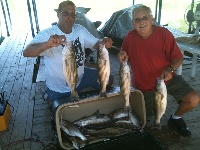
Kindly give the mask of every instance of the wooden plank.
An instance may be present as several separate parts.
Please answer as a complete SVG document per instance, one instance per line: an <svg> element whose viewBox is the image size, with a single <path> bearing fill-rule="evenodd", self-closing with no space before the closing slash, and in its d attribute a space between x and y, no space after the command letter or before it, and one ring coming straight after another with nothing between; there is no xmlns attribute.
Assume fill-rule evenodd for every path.
<svg viewBox="0 0 200 150"><path fill-rule="evenodd" d="M19 38L20 40L19 36L18 39L14 39L16 38L13 39L15 40L11 39L7 42L10 42L7 44L9 44L6 48L5 46L5 50L2 46L1 49L1 51L5 51L4 52L0 60L1 64L0 62L1 69L0 76L1 89L3 89L5 85L6 80L11 69L11 65L12 67L11 63L13 62L14 59L15 61L14 57L16 53L17 49L16 51L16 46L19 42ZM9 96L9 93L8 94Z"/></svg>
<svg viewBox="0 0 200 150"><path fill-rule="evenodd" d="M42 142L44 147L46 145L47 145L53 141L54 139L54 134L52 130L51 119L52 113L48 107L45 101L44 100L44 96L43 96L45 92L45 82L39 82L35 85L37 85L36 90L37 97L35 101L34 113L33 120L32 136L34 137L37 135ZM36 143L32 142L31 145L31 149L35 149L33 148L39 149L43 148L40 142Z"/></svg>
<svg viewBox="0 0 200 150"><path fill-rule="evenodd" d="M5 133L5 137L6 136L10 137L3 141L8 144L16 141L17 140L23 140L24 138L26 127L26 123L29 126L27 122L27 117L29 113L28 112L30 111L23 110L23 108L28 109L32 107L28 103L24 103L25 99L29 99L31 84L32 84L30 79L29 79L32 75L33 67L33 63L27 63L28 65L27 64L26 66L26 62L30 62L32 61L27 61L27 58L22 57L22 51L24 47L26 42L27 34L24 34L26 36L22 36L23 34L22 35L21 33L21 38L17 38L21 42L17 42L13 45L12 54L10 52L9 56L14 56L7 59L5 64L10 68L9 73L5 81L5 84L4 89L10 88L9 89L8 95L10 93L9 99L12 106L14 106L14 109L12 114L12 118L10 122L11 126L9 126L9 132ZM23 142L19 144L14 148L23 148ZM5 149L12 149L12 145L5 147ZM31 123L32 121L32 116L31 118ZM30 132L31 134L31 130L29 130ZM26 78L27 75L27 80Z"/></svg>
<svg viewBox="0 0 200 150"><path fill-rule="evenodd" d="M12 131L12 129L14 125L15 119L15 114L17 110L17 105L16 105L19 100L20 90L19 90L22 85L22 81L21 74L19 73L17 75L17 71L18 72L24 72L24 69L22 67L20 68L17 67L17 64L14 68L14 70L8 71L11 73L7 74L7 78L4 77L4 84L3 89L7 91L7 98L8 98L10 103L14 108L12 115L12 118L11 118L8 132L3 132L5 133L0 135L2 135L3 142L7 144L11 142L10 141L13 129ZM18 50L23 48L19 47L18 47L19 49L13 47L13 53L19 52L18 51ZM7 138L3 138L4 136L9 137ZM12 61L16 59L11 58ZM17 77L15 78L13 80L13 77ZM17 40L16 43L18 43ZM17 88L14 87L18 86L17 87ZM5 148L8 149L8 147Z"/></svg>
<svg viewBox="0 0 200 150"><path fill-rule="evenodd" d="M30 76L28 77L32 76L31 70L25 70L26 69L22 66L20 66L24 69L24 72L28 71L27 73L22 76L21 82L20 86L17 87L20 88L18 95L18 99L15 100L19 102L15 105L16 109L15 116L15 120L14 124L15 124L12 129L12 133L11 135L10 142L15 142L17 140L24 140L24 137L26 129L26 125L28 118L27 120L28 113L29 103L25 101L29 100L30 91L31 85L30 79L26 79L26 75ZM15 148L23 148L23 142L16 145ZM29 65L28 67L30 67ZM20 87L21 85L21 89ZM33 65L32 66L33 68Z"/></svg>
<svg viewBox="0 0 200 150"><path fill-rule="evenodd" d="M12 48L14 44L17 44L17 41L20 41L16 38L18 37L19 39L20 35L19 34L15 34L12 36L6 37L6 38L0 46L0 59L2 63L1 65L4 65L5 64L5 60L10 56L6 54L10 53L11 50L12 52Z"/></svg>
<svg viewBox="0 0 200 150"><path fill-rule="evenodd" d="M36 85L34 82L31 87L31 89L29 99L28 113L27 120L26 129L24 139L28 139L32 138L32 124L33 116L34 110L33 112L34 107L36 87ZM31 65L32 63L32 66L35 62L35 59L31 58L30 57L27 61L27 65ZM31 142L33 142L35 141L31 141L29 142L25 142L24 145L25 150L26 148L30 148L31 146ZM33 66L31 71L32 73L33 71ZM29 78L31 82L31 75ZM27 42L29 42L28 40Z"/></svg>
<svg viewBox="0 0 200 150"><path fill-rule="evenodd" d="M30 95L29 98L28 113L26 121L26 129L24 138L27 139L32 138L32 125L33 121L32 123L33 117L34 102L35 98L34 99L35 95L35 89L36 85L34 82L31 87ZM30 148L31 147L31 143L30 142L26 142L25 144L24 142L24 146L25 150L26 148Z"/></svg>
<svg viewBox="0 0 200 150"><path fill-rule="evenodd" d="M24 73L25 72L22 76L23 76L22 87L20 91L20 95L18 105L19 110L16 113L15 119L16 117L15 125L13 129L14 131L18 129L18 133L14 132L11 137L11 141L15 141L17 139L12 137L17 136L18 140L22 140L26 139L26 136L30 135L29 139L31 136L31 134L32 122L33 106L34 102L32 99L29 99L31 94L32 86L31 78L33 74L33 68L34 64L29 62L33 62L31 58L26 58L22 56L22 50L23 50L26 43L26 40L25 42L22 49L21 50L21 58L18 65L19 67L23 67L25 69ZM21 143L14 147L16 148L23 148L24 146L24 142ZM20 135L18 135L16 134L20 133ZM32 113L28 113L31 112L32 112ZM30 116L31 114L31 118ZM29 60L31 61L28 61Z"/></svg>

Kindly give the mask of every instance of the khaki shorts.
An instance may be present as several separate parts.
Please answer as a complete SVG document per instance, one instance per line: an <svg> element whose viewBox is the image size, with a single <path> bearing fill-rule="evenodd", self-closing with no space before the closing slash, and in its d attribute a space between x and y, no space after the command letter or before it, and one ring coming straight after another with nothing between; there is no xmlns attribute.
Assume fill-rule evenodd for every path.
<svg viewBox="0 0 200 150"><path fill-rule="evenodd" d="M185 81L181 75L177 75L175 76L171 79L169 81L166 86L167 88L167 92L168 94L173 96L176 100L178 104L179 102L184 96L193 91L195 90ZM153 103L153 101L155 97L155 91L149 91L151 92L146 92L142 93L144 94L145 103L146 107L146 112L147 116L150 115L152 115Z"/></svg>

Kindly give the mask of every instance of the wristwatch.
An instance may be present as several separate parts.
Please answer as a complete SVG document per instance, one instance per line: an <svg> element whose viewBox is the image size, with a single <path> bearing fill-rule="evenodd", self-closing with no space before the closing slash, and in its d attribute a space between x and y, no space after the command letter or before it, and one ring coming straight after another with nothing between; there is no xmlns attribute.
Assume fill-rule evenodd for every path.
<svg viewBox="0 0 200 150"><path fill-rule="evenodd" d="M174 72L174 68L173 67L169 65L168 67L170 70L172 74Z"/></svg>

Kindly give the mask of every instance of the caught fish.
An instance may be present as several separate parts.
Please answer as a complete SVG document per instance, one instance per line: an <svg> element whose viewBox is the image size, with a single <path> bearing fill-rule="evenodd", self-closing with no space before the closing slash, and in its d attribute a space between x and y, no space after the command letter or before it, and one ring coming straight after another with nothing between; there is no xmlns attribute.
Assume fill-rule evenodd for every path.
<svg viewBox="0 0 200 150"><path fill-rule="evenodd" d="M72 101L79 100L79 98L78 94L76 90L76 86L78 81L78 75L76 59L75 51L73 47L73 42L69 41L68 41L64 47L62 51L63 59L63 70L64 76L66 80L67 84L71 89L71 95L70 100Z"/></svg>
<svg viewBox="0 0 200 150"><path fill-rule="evenodd" d="M114 119L127 117L128 115L129 114L125 112L123 108L120 108L116 110L112 113L112 116Z"/></svg>
<svg viewBox="0 0 200 150"><path fill-rule="evenodd" d="M124 117L126 118L121 119L116 122L115 122L114 126L123 128L128 129L132 129L133 130L138 129L138 127L134 125L131 121L129 117Z"/></svg>
<svg viewBox="0 0 200 150"><path fill-rule="evenodd" d="M88 144L88 138L87 136L87 141L84 141L77 137L71 136L70 136L67 134L62 130L61 131L62 139L65 139L68 144L72 146L76 149L79 149L87 144Z"/></svg>
<svg viewBox="0 0 200 150"><path fill-rule="evenodd" d="M117 124L122 124L120 123L125 124L130 124L135 125L133 126L139 128L141 127L140 124L139 120L135 113L133 112L131 106L128 110L128 112L125 112L123 108L120 108L116 110L112 113L112 117L113 119L117 119L118 120L114 123Z"/></svg>
<svg viewBox="0 0 200 150"><path fill-rule="evenodd" d="M87 129L83 130L83 133L87 135L94 136L94 135L98 137L102 137L106 138L104 137L108 138L112 138L116 136L121 135L128 132L129 130L130 132L130 130L118 127L107 127L109 128L105 128L100 130L95 130Z"/></svg>
<svg viewBox="0 0 200 150"><path fill-rule="evenodd" d="M129 118L133 125L134 125L138 128L141 128L141 126L138 118L135 113L131 110L129 110Z"/></svg>
<svg viewBox="0 0 200 150"><path fill-rule="evenodd" d="M123 123L132 124L132 123L128 116L126 117L124 117L115 122L116 124L119 123Z"/></svg>
<svg viewBox="0 0 200 150"><path fill-rule="evenodd" d="M69 121L65 120L62 120L60 126L63 131L68 135L70 136L79 137L81 140L86 141L87 139L80 131L78 128Z"/></svg>
<svg viewBox="0 0 200 150"><path fill-rule="evenodd" d="M158 128L160 131L161 129L160 122L161 118L165 112L167 104L167 91L166 86L163 79L159 78L158 78L156 82L155 93L155 98L154 102L153 109L155 115L154 126Z"/></svg>
<svg viewBox="0 0 200 150"><path fill-rule="evenodd" d="M125 112L128 112L130 107L129 99L130 93L131 80L130 69L126 61L123 61L120 65L119 73L120 75L120 89L121 93L123 96L125 104L124 107Z"/></svg>
<svg viewBox="0 0 200 150"><path fill-rule="evenodd" d="M109 80L110 72L110 66L109 55L108 51L105 47L105 45L101 44L99 44L99 50L97 52L97 61L98 65L97 66L98 72L98 76L101 87L100 94L99 92L99 97L107 97L106 92L106 86Z"/></svg>
<svg viewBox="0 0 200 150"><path fill-rule="evenodd" d="M83 118L74 122L73 123L78 126L83 127L94 125L99 124L106 123L111 121L111 119L108 115L100 114L98 109L94 114L88 117Z"/></svg>
<svg viewBox="0 0 200 150"><path fill-rule="evenodd" d="M111 140L108 138L104 137L100 138L102 137L90 136L88 137L89 139L89 144L92 144L104 141Z"/></svg>

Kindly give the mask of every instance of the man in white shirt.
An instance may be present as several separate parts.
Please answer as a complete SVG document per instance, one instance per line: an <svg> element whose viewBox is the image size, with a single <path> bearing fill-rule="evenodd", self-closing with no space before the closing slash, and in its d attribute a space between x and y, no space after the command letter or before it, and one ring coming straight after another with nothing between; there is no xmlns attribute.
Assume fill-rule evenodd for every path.
<svg viewBox="0 0 200 150"><path fill-rule="evenodd" d="M105 43L106 48L110 48L113 42L112 39L108 38L99 39L90 34L86 28L82 26L75 23L76 12L76 8L75 4L71 1L67 0L60 3L57 10L58 24L50 27L39 32L30 43L25 47L23 54L25 57L29 57L44 56L44 60L46 68L45 72L46 78L46 85L47 89L46 92L52 104L53 101L62 97L69 96L71 91L70 87L66 85L66 80L65 80L62 68L62 54L63 44L67 41L73 41L74 49L75 49L77 66L78 74L79 81L77 85L77 89L78 93L81 89L88 87L99 88L101 87L97 81L98 74L96 69L92 68L84 67L85 53L86 48L94 49L99 50L99 43ZM110 87L113 81L110 80L109 85ZM111 75L109 79L113 78Z"/></svg>

